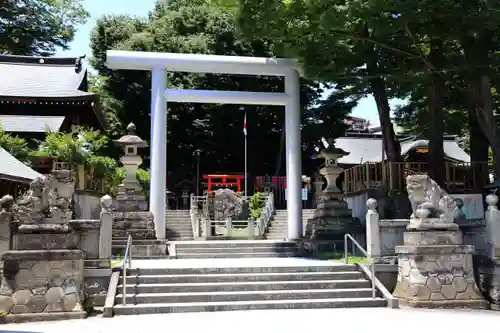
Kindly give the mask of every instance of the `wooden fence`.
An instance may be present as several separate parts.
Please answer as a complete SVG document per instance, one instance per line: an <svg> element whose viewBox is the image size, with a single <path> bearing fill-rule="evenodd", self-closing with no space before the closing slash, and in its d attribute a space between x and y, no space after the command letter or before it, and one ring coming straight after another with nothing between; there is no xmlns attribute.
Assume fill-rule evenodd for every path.
<svg viewBox="0 0 500 333"><path fill-rule="evenodd" d="M343 186L345 193L352 193L371 188L382 188L389 192L394 191L402 190L406 188L405 179L408 174L423 173L429 173L429 164L422 162L380 162L378 163L366 163L344 170L344 179ZM488 173L488 166L486 162L463 163L459 163L445 162L445 186L447 190L456 193L466 193L485 186Z"/></svg>

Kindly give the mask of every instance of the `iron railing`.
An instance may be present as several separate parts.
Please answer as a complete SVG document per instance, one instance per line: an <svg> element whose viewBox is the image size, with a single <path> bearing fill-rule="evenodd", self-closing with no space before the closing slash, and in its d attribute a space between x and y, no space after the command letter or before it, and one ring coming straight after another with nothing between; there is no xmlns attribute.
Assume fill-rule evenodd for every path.
<svg viewBox="0 0 500 333"><path fill-rule="evenodd" d="M130 233L128 236L124 259L122 265L122 305L126 305L126 292L127 268L131 269L131 262L132 258L131 254L132 242L132 237Z"/></svg>
<svg viewBox="0 0 500 333"><path fill-rule="evenodd" d="M366 257L370 259L371 265L370 270L371 268L371 273L372 277L371 278L372 298L376 298L376 285L375 278L376 280L375 269L375 263L374 258L370 257L367 251L354 239L352 235L348 234L344 234L344 253L345 259L344 257L345 265L349 263L348 241L349 240L351 240L352 244L354 244Z"/></svg>

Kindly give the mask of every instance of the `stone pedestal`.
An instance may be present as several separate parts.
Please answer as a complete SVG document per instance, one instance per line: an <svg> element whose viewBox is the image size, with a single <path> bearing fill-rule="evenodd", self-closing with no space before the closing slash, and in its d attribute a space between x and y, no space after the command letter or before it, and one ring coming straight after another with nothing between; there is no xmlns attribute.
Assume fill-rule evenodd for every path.
<svg viewBox="0 0 500 333"><path fill-rule="evenodd" d="M147 208L147 203L145 195L140 192L132 190L125 191L123 188L118 194L116 198L116 208L113 214L113 229L112 234L114 239L118 238L127 237L130 233L134 239L155 239L155 227L153 215Z"/></svg>
<svg viewBox="0 0 500 333"><path fill-rule="evenodd" d="M34 224L30 225L22 225L15 227L12 237L12 250L72 250L78 248L79 235L73 231L71 227L67 224Z"/></svg>
<svg viewBox="0 0 500 333"><path fill-rule="evenodd" d="M84 253L80 250L19 250L17 251L9 251L3 254L2 259L4 267L0 291L0 312L7 314L3 319L8 322L13 322L83 318L87 315L83 310L82 304L83 298L83 283Z"/></svg>
<svg viewBox="0 0 500 333"><path fill-rule="evenodd" d="M398 255L398 281L393 295L400 300L400 306L420 308L471 308L480 309L487 308L489 304L484 299L479 290L474 277L472 254L475 247L468 245L463 245L463 238L461 230L449 230L443 229L439 230L427 228L427 230L412 230L404 233L404 245L395 247Z"/></svg>
<svg viewBox="0 0 500 333"><path fill-rule="evenodd" d="M348 207L347 202L337 199L323 199L318 205L313 218L308 220L306 226L305 237L321 240L343 240L346 233L355 234L362 232L362 227L358 220L352 217L352 212Z"/></svg>

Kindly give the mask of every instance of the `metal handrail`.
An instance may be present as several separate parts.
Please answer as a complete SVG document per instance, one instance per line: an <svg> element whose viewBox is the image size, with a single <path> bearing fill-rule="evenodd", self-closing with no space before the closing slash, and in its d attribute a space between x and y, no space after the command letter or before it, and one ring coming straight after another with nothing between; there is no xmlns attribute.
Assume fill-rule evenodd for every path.
<svg viewBox="0 0 500 333"><path fill-rule="evenodd" d="M376 280L375 271L375 263L374 258L372 258L364 248L354 239L352 235L348 234L344 234L344 258L345 264L348 264L348 253L348 240L351 240L354 245L368 258L370 259L371 263L371 276L372 274L371 282L372 294L372 298L376 298L376 287L375 278Z"/></svg>
<svg viewBox="0 0 500 333"><path fill-rule="evenodd" d="M128 234L127 244L125 252L125 256L122 265L122 305L126 305L126 287L127 267L131 269L131 262L132 258L131 253L132 242L132 238L131 234Z"/></svg>

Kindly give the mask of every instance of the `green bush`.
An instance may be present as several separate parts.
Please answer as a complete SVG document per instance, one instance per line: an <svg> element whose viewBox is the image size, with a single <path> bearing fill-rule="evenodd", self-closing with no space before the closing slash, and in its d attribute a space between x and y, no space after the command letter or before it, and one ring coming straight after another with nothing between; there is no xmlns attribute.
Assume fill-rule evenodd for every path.
<svg viewBox="0 0 500 333"><path fill-rule="evenodd" d="M262 212L262 210L265 206L265 201L264 201L260 192L255 192L250 198L246 198L249 205L250 216L255 219L259 218Z"/></svg>

